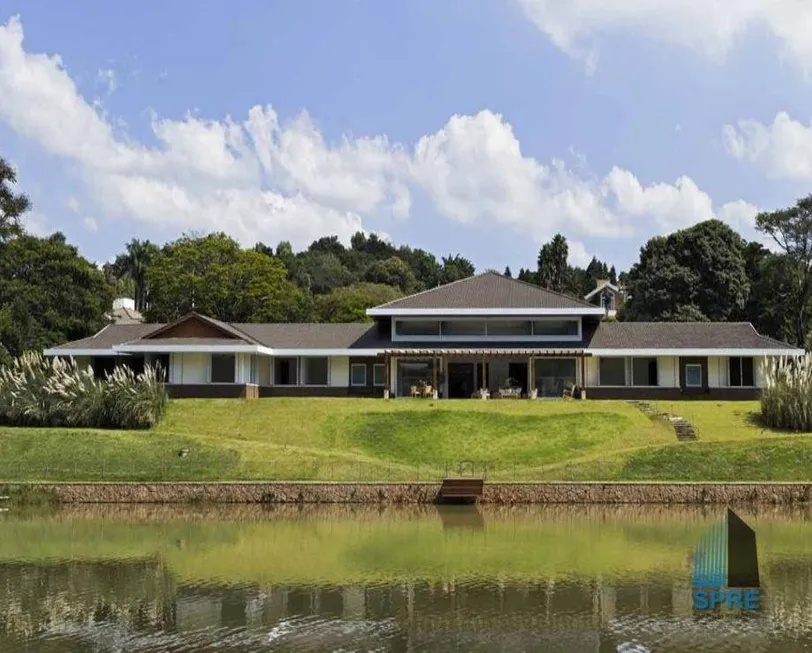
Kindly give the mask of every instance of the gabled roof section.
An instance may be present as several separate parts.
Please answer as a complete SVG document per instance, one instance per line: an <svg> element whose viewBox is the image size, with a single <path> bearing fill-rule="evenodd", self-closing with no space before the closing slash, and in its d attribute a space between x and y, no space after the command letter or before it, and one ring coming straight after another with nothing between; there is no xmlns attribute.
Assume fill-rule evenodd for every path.
<svg viewBox="0 0 812 653"><path fill-rule="evenodd" d="M163 340L179 338L184 339L194 338L207 339L215 338L236 339L253 344L261 344L255 338L232 325L197 313L192 312L143 336L142 340L159 339Z"/></svg>
<svg viewBox="0 0 812 653"><path fill-rule="evenodd" d="M658 349L709 350L773 350L777 353L782 351L804 353L801 349L759 334L751 324L746 322L731 323L721 322L618 322L604 321L599 324L588 346L589 350L654 350Z"/></svg>
<svg viewBox="0 0 812 653"><path fill-rule="evenodd" d="M509 278L495 272L486 272L368 309L367 314L373 316L396 315L500 315L603 314L602 310L581 299L546 289L520 280Z"/></svg>
<svg viewBox="0 0 812 653"><path fill-rule="evenodd" d="M88 350L109 350L114 346L132 340L140 339L164 326L163 324L142 324L111 324L106 326L93 336L59 345L56 349L81 351Z"/></svg>
<svg viewBox="0 0 812 653"><path fill-rule="evenodd" d="M584 298L585 300L589 300L598 293L606 289L616 293L620 292L619 286L613 284L609 281L605 281L605 282L599 285L594 289L585 295Z"/></svg>

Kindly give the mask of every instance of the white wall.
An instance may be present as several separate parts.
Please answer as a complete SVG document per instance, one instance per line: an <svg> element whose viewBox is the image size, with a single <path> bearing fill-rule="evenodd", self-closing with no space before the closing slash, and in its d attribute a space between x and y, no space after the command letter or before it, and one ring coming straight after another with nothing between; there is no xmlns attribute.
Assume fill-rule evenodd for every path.
<svg viewBox="0 0 812 653"><path fill-rule="evenodd" d="M330 357L329 368L329 385L335 387L348 387L350 382L350 370L349 357L339 356Z"/></svg>
<svg viewBox="0 0 812 653"><path fill-rule="evenodd" d="M598 385L599 367L599 362L600 358L594 356L585 358L586 374L586 381L585 385L588 387L593 387Z"/></svg>
<svg viewBox="0 0 812 653"><path fill-rule="evenodd" d="M679 358L674 356L663 356L657 358L658 376L658 387L674 388L679 387Z"/></svg>
<svg viewBox="0 0 812 653"><path fill-rule="evenodd" d="M273 362L273 358L265 355L258 355L258 384L263 386L270 385L272 378L271 373Z"/></svg>
<svg viewBox="0 0 812 653"><path fill-rule="evenodd" d="M171 367L171 375L170 382L180 384L206 384L208 381L208 374L210 358L209 354L201 353L175 353L171 355L170 369Z"/></svg>

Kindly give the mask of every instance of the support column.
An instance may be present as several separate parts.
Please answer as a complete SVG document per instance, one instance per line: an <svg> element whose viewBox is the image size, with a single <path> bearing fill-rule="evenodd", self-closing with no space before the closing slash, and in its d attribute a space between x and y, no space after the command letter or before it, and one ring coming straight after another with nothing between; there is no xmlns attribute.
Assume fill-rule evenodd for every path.
<svg viewBox="0 0 812 653"><path fill-rule="evenodd" d="M391 358L389 354L385 352L384 360L385 369L384 398L389 400L390 396Z"/></svg>
<svg viewBox="0 0 812 653"><path fill-rule="evenodd" d="M481 390L481 394L483 399L485 399L487 395L486 396L487 388L487 383L486 360L484 356L482 359L482 371L481 378L482 376Z"/></svg>
<svg viewBox="0 0 812 653"><path fill-rule="evenodd" d="M432 394L434 399L438 399L437 378L437 357L433 355L432 360Z"/></svg>
<svg viewBox="0 0 812 653"><path fill-rule="evenodd" d="M586 391L587 381L586 374L585 357L582 353L581 358L581 396L581 400L586 399Z"/></svg>
<svg viewBox="0 0 812 653"><path fill-rule="evenodd" d="M528 360L529 380L529 387L528 394L529 398L533 399L537 399L537 390L535 386L535 368L534 357L530 356Z"/></svg>

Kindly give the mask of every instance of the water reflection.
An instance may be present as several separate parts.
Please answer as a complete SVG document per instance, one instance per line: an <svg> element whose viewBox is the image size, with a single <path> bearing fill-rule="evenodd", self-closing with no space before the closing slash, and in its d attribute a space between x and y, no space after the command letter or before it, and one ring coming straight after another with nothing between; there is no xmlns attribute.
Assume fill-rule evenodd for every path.
<svg viewBox="0 0 812 653"><path fill-rule="evenodd" d="M147 506L98 508L83 506L45 515L7 514L0 521L5 537L0 540L0 651L74 652L243 651L594 651L812 651L812 549L807 510L741 511L758 533L762 576L768 601L758 616L697 616L691 606L689 553L698 535L719 511L687 508L552 507L490 508L461 507L389 508L336 507L268 508L257 507L165 508Z"/></svg>

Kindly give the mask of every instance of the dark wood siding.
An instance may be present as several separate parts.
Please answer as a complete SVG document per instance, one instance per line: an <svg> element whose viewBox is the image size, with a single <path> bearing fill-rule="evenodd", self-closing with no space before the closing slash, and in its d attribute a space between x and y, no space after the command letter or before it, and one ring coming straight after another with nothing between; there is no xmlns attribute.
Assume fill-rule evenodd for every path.
<svg viewBox="0 0 812 653"><path fill-rule="evenodd" d="M384 364L384 356L375 358L369 357L349 357L349 385L347 389L347 395L354 396L383 397L384 386L374 386L374 364ZM362 386L352 386L352 366L355 364L362 364L366 365L366 385Z"/></svg>

